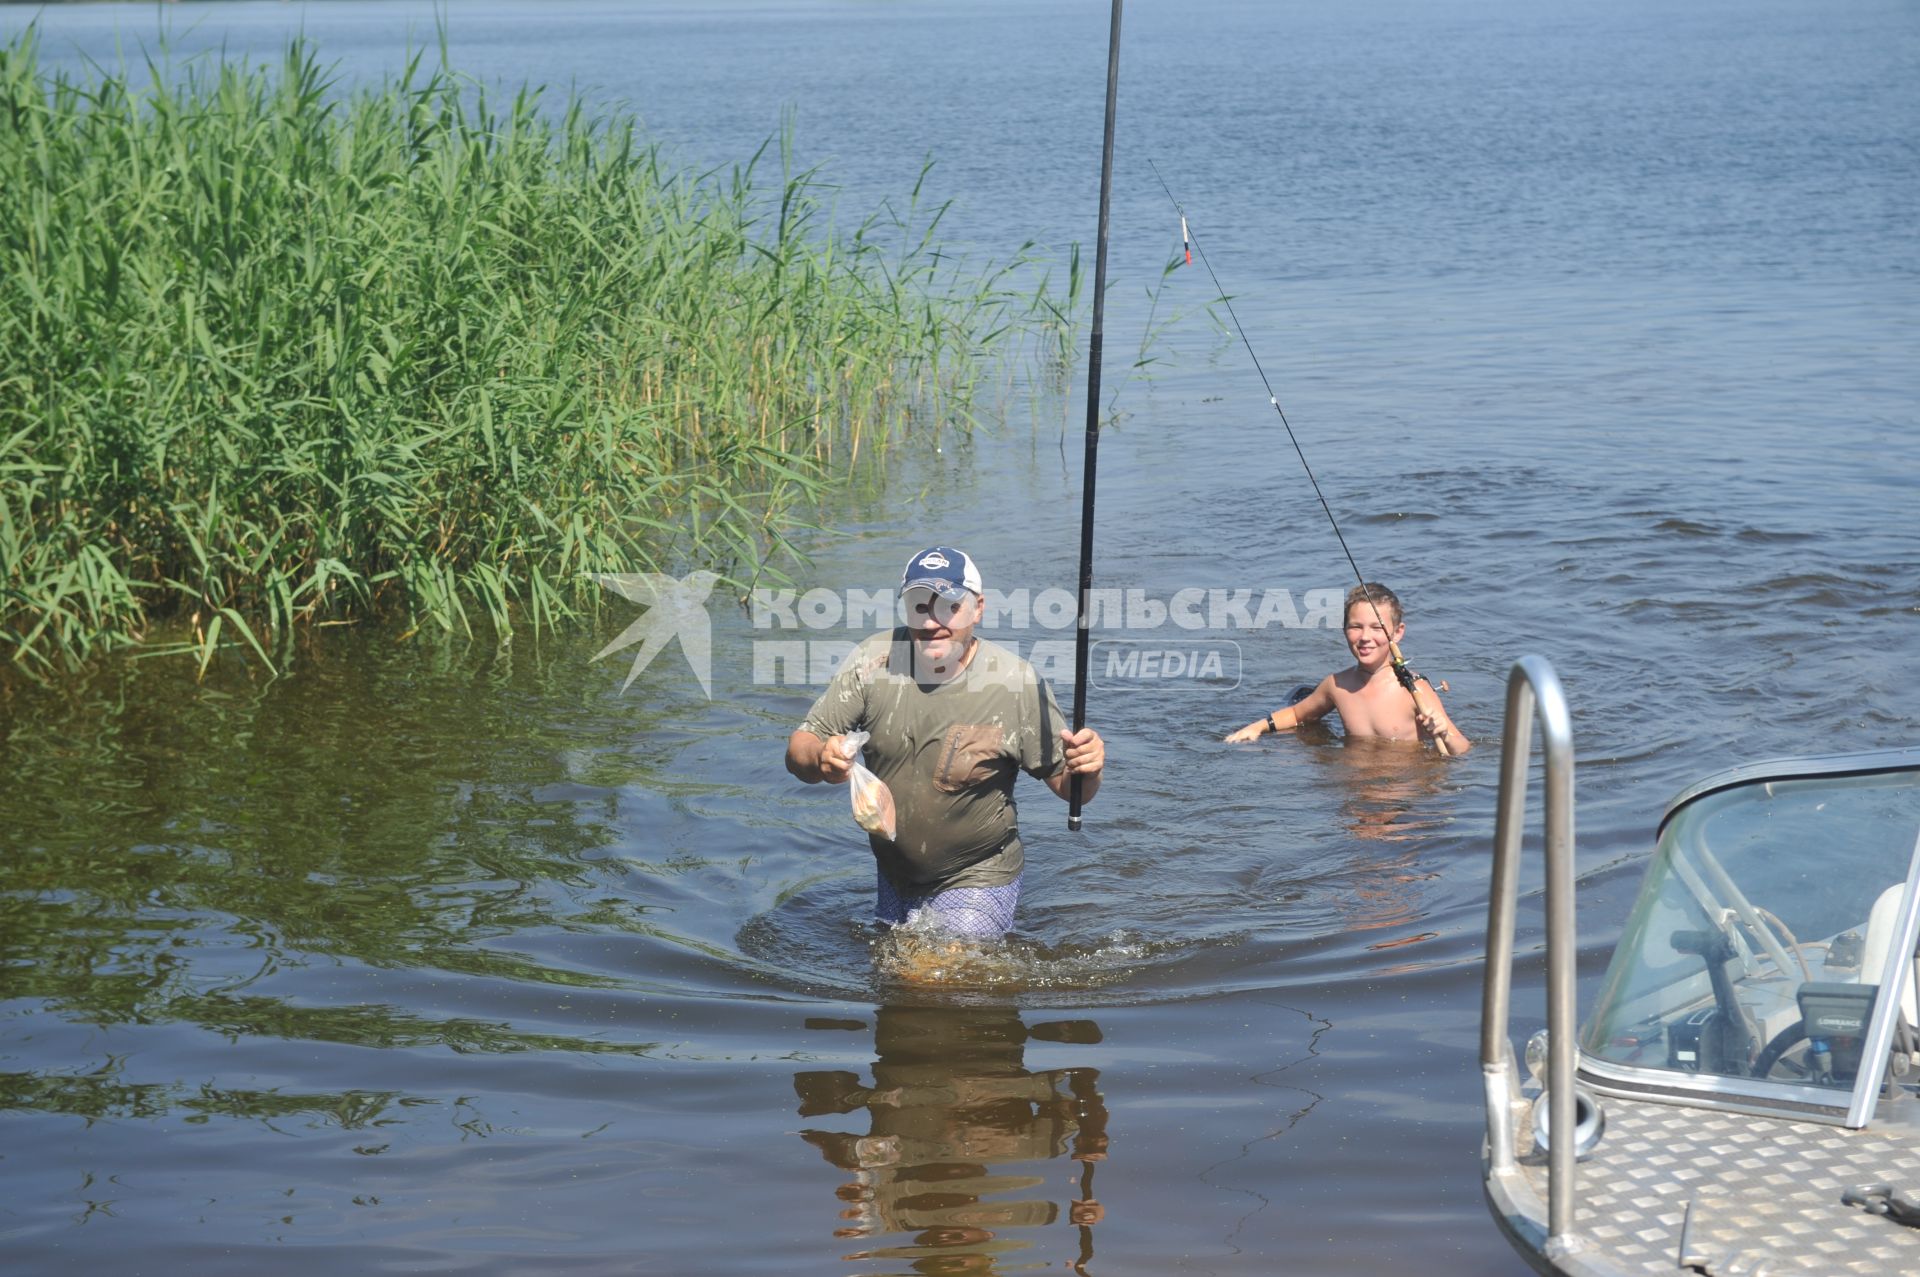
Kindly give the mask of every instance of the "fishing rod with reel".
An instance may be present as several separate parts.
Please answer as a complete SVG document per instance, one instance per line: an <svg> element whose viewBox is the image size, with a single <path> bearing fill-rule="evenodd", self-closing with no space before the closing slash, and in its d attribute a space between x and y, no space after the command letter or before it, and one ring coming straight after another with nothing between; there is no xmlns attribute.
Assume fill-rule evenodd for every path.
<svg viewBox="0 0 1920 1277"><path fill-rule="evenodd" d="M1385 634L1392 635L1393 629L1386 624L1370 584L1360 570L1274 390L1242 325L1203 248L1191 234L1185 210L1150 157L1148 163L1178 213L1186 262L1191 265L1196 250L1223 305L1266 390L1268 398L1286 432L1373 615ZM1393 674L1412 699L1417 713L1431 721L1445 721L1437 699L1431 691L1421 691L1422 677L1410 667L1397 643L1390 638L1388 644ZM1436 735L1433 739L1438 753L1450 756L1454 753L1444 737Z"/></svg>

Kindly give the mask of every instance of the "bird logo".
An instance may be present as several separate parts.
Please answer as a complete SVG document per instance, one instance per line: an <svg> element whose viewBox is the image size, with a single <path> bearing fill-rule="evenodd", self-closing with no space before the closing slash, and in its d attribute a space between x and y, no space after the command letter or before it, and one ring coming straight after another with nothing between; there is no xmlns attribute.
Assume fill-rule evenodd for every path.
<svg viewBox="0 0 1920 1277"><path fill-rule="evenodd" d="M711 697L711 622L704 604L720 577L712 571L697 570L680 579L661 573L592 574L592 579L630 601L644 605L648 610L594 656L595 661L637 643L641 645L621 690L623 694L667 644L677 636L683 653L709 701Z"/></svg>

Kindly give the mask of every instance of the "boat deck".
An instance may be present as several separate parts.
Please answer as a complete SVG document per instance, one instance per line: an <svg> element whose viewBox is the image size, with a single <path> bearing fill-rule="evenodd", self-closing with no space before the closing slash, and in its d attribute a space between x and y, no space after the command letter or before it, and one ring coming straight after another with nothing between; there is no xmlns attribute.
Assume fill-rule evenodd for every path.
<svg viewBox="0 0 1920 1277"><path fill-rule="evenodd" d="M1842 1192L1859 1184L1883 1184L1920 1197L1920 1140L1907 1129L1851 1131L1838 1127L1615 1098L1605 1098L1606 1131L1590 1156L1578 1164L1575 1230L1588 1244L1563 1270L1602 1273L1681 1273L1683 1227L1690 1270L1712 1274L1755 1273L1920 1273L1920 1230L1841 1202ZM1536 1212L1517 1202L1542 1234L1548 1193L1546 1155L1538 1150L1519 1160L1521 1175L1537 1196Z"/></svg>

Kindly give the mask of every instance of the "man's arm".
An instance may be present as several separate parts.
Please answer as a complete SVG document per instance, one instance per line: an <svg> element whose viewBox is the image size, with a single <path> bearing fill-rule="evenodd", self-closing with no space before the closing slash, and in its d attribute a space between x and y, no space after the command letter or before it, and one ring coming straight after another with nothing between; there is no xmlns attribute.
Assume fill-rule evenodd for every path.
<svg viewBox="0 0 1920 1277"><path fill-rule="evenodd" d="M788 741L785 760L788 771L805 783L846 783L850 777L852 762L844 748L845 736L836 736L824 740L813 733L803 729L793 732Z"/></svg>
<svg viewBox="0 0 1920 1277"><path fill-rule="evenodd" d="M1092 801L1099 789L1104 767L1104 742L1092 728L1082 728L1078 733L1063 728L1059 734L1065 748L1065 767L1045 782L1061 799L1071 801L1071 779L1076 775L1082 777L1081 798L1083 805Z"/></svg>
<svg viewBox="0 0 1920 1277"><path fill-rule="evenodd" d="M1224 738L1227 743L1240 743L1254 740L1272 731L1288 731L1305 722L1317 721L1333 710L1332 677L1328 675L1310 694L1291 706L1278 710L1235 731Z"/></svg>

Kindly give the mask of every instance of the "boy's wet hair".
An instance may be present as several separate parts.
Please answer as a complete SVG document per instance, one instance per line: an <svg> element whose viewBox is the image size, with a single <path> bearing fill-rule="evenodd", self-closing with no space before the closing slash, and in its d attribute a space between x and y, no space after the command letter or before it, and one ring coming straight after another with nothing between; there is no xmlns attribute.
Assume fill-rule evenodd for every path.
<svg viewBox="0 0 1920 1277"><path fill-rule="evenodd" d="M1379 583L1369 582L1350 589L1346 596L1343 614L1350 611L1355 604L1367 602L1370 598L1373 606L1377 608L1391 630L1404 623L1400 600L1390 589Z"/></svg>

